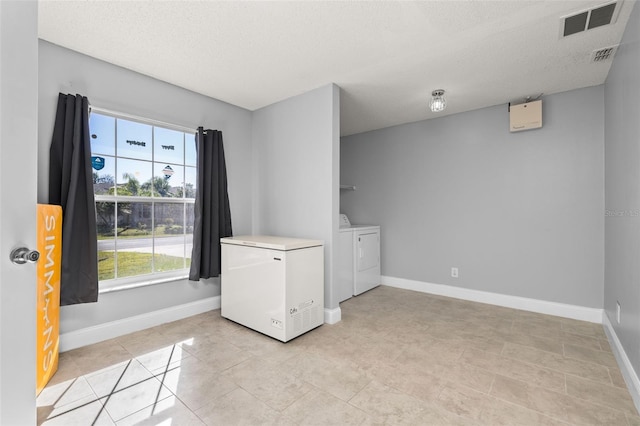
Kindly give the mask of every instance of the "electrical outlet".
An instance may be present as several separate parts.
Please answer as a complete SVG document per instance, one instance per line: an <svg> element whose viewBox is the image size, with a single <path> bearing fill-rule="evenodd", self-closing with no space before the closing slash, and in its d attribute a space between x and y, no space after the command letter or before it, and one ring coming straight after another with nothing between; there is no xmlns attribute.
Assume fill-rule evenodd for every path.
<svg viewBox="0 0 640 426"><path fill-rule="evenodd" d="M621 306L618 300L616 303L616 319L618 324L620 324L621 320Z"/></svg>
<svg viewBox="0 0 640 426"><path fill-rule="evenodd" d="M451 270L451 277L456 278L460 277L459 276L459 271L457 267L452 267Z"/></svg>

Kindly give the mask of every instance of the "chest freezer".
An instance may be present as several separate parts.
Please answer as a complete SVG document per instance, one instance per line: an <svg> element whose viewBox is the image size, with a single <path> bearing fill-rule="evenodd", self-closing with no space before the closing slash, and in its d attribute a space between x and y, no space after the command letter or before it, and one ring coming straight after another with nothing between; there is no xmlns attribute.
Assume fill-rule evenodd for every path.
<svg viewBox="0 0 640 426"><path fill-rule="evenodd" d="M324 250L322 241L270 236L240 236L221 238L221 316L276 339L286 342L324 323Z"/></svg>

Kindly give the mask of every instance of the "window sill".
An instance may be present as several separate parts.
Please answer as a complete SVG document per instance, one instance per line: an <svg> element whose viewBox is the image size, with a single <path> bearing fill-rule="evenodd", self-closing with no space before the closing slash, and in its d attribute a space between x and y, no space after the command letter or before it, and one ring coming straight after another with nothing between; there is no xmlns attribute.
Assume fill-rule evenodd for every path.
<svg viewBox="0 0 640 426"><path fill-rule="evenodd" d="M135 280L129 280L125 279L121 280L110 280L99 283L99 294L103 294L127 290L160 284L184 280L188 280L188 272L178 275L173 275L153 278L149 277L139 277ZM105 283L104 288L102 283Z"/></svg>

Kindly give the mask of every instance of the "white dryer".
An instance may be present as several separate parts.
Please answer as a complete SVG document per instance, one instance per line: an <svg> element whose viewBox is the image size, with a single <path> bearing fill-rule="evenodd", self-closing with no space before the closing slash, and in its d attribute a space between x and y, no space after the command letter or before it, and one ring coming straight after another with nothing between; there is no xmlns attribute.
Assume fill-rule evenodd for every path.
<svg viewBox="0 0 640 426"><path fill-rule="evenodd" d="M338 279L337 294L339 303L353 296L361 294L380 285L380 226L374 225L352 225L346 215L341 213L338 246Z"/></svg>

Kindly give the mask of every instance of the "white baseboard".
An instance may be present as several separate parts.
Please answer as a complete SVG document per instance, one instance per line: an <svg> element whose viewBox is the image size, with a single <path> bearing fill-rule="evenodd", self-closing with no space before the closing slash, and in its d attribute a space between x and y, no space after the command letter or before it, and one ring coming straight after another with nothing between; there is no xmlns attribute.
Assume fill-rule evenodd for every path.
<svg viewBox="0 0 640 426"><path fill-rule="evenodd" d="M220 296L216 296L143 314L69 332L60 335L60 352L64 352L84 346L92 344L169 322L178 320L219 308L221 303Z"/></svg>
<svg viewBox="0 0 640 426"><path fill-rule="evenodd" d="M605 311L602 319L603 325L622 374L626 383L628 389L632 397L637 410L640 411L640 380L633 367L619 339L618 338L614 328Z"/></svg>
<svg viewBox="0 0 640 426"><path fill-rule="evenodd" d="M534 312L602 324L603 309L592 308L528 298L501 294L469 289L447 285L437 284L386 276L382 276L381 281L383 285L455 298Z"/></svg>
<svg viewBox="0 0 640 426"><path fill-rule="evenodd" d="M325 308L324 311L324 322L328 324L334 324L341 321L341 308L339 307L337 308L331 309Z"/></svg>

